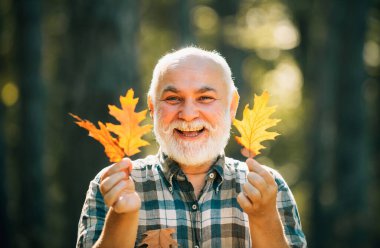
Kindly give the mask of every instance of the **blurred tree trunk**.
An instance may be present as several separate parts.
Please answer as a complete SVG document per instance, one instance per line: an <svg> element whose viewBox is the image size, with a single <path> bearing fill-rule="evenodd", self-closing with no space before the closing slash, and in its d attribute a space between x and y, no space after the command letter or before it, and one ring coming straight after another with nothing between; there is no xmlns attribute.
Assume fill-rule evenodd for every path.
<svg viewBox="0 0 380 248"><path fill-rule="evenodd" d="M294 22L300 34L301 40L299 47L295 48L294 52L296 59L299 63L301 71L305 72L307 63L307 54L309 50L309 46L312 41L310 41L311 35L310 33L315 31L310 29L313 15L311 15L310 10L313 6L313 1L302 1L286 0L287 5L288 5L293 17L294 17ZM305 81L305 85L309 82Z"/></svg>
<svg viewBox="0 0 380 248"><path fill-rule="evenodd" d="M8 212L8 197L6 184L9 180L1 180L0 185L0 199L2 199L2 203L0 206L0 244L2 244L2 247L6 248L10 247L10 222L7 214ZM0 103L0 178L6 179L6 152L4 135L5 133L4 125L5 119L4 117L5 113L5 107L3 103ZM5 79L7 71L6 69L6 65L8 61L6 57L6 53L5 49L1 49L0 54L0 78ZM0 40L4 40L5 32L5 11L2 13L0 13ZM2 91L3 84L6 82L0 82L0 88Z"/></svg>
<svg viewBox="0 0 380 248"><path fill-rule="evenodd" d="M373 188L372 194L370 196L372 200L373 205L371 210L371 214L375 217L372 220L373 225L373 231L371 236L374 240L372 246L373 247L380 247L380 214L378 210L380 209L380 149L380 67L378 64L376 76L374 76L375 83L374 92L370 92L376 96L373 106L372 117L373 117L372 126L372 132L373 136L371 136L372 152L373 170L374 172L371 178L375 180L375 182L372 186ZM380 21L380 0L375 0L372 12L372 16L378 24ZM380 42L380 34L378 31L377 35L377 39L378 45Z"/></svg>
<svg viewBox="0 0 380 248"><path fill-rule="evenodd" d="M233 73L234 80L236 84L242 93L247 92L245 88L247 84L243 83L242 68L242 64L245 58L248 54L247 52L241 49L237 48L226 42L224 31L221 27L218 31L218 39L219 43L217 49L221 54L227 61ZM221 5L219 1L213 1L213 7L217 13L220 19L222 25L221 26L229 24L234 21L239 9L240 2L233 0L225 0ZM248 89L248 95L251 96L251 89Z"/></svg>
<svg viewBox="0 0 380 248"><path fill-rule="evenodd" d="M354 1L345 5L344 14L345 18L340 25L340 38L342 46L339 52L339 65L341 66L338 77L337 106L336 114L337 118L337 158L336 162L337 166L335 176L337 185L338 207L336 210L336 222L339 225L335 231L337 237L336 241L343 247L353 246L354 247L369 247L369 229L370 231L369 218L369 168L368 125L367 110L364 98L364 85L366 78L366 73L364 69L363 52L367 23L367 17L370 5L370 1ZM338 8L342 8L340 2L337 4Z"/></svg>
<svg viewBox="0 0 380 248"><path fill-rule="evenodd" d="M20 130L21 130L19 143L18 158L19 163L18 172L20 182L19 213L19 220L18 229L21 233L21 239L17 240L22 247L44 247L44 216L45 210L43 161L44 105L44 100L41 72L41 2L38 0L15 0L14 5L16 13L15 47L16 55L15 61L18 78L17 79L20 90Z"/></svg>
<svg viewBox="0 0 380 248"><path fill-rule="evenodd" d="M0 185L0 199L2 199L2 203L0 206L0 244L2 244L2 247L6 248L10 247L10 242L9 244L10 239L9 235L10 223L7 215L8 201L6 186L6 180L1 180ZM4 127L4 107L0 105L0 178L6 179L6 170L5 155L4 134L3 135Z"/></svg>
<svg viewBox="0 0 380 248"><path fill-rule="evenodd" d="M313 107L314 117L310 135L312 146L310 179L312 183L312 209L311 228L312 234L309 238L309 243L315 247L369 247L368 230L368 206L369 174L367 157L368 149L366 126L366 109L363 99L363 87L365 76L362 57L369 1L352 1L342 4L339 0L333 1L314 1L309 13L311 17L309 29L314 31L305 39L309 42L305 61L306 65L305 85L307 93L315 104Z"/></svg>
<svg viewBox="0 0 380 248"><path fill-rule="evenodd" d="M375 182L373 186L375 190L374 191L376 195L375 197L374 195L375 201L374 207L371 212L377 217L375 219L377 224L373 227L374 231L373 230L372 238L374 238L374 243L373 247L380 247L380 223L379 225L380 215L377 209L380 209L380 179L379 181L380 175L380 117L380 71L379 69L377 79L376 77L377 83L377 92L375 93L377 98L374 114L375 114L373 124L373 130L374 136L372 137L373 147L373 157L374 165L373 163L374 171L374 175L371 176L374 178ZM380 1L377 8L379 14L378 18L380 21Z"/></svg>
<svg viewBox="0 0 380 248"><path fill-rule="evenodd" d="M308 242L316 247L326 247L331 246L334 238L332 231L334 222L333 217L333 205L336 199L336 195L333 175L335 147L336 127L334 113L334 109L336 102L335 95L336 75L338 63L336 54L339 48L338 39L333 33L337 27L329 27L334 25L328 17L337 15L328 1L314 2L311 12L313 12L312 18L309 29L314 31L306 38L310 44L308 45L305 84L309 92L305 93L314 100L311 101L314 103L311 133L311 143L310 180L312 183L312 193L311 200L312 214L310 222L311 234ZM334 30L330 32L329 28Z"/></svg>
<svg viewBox="0 0 380 248"><path fill-rule="evenodd" d="M195 38L193 34L191 18L191 13L193 5L192 4L193 1L189 0L180 0L182 1L177 1L179 11L175 12L177 13L178 24L178 30L180 45L184 46L193 45L195 42Z"/></svg>
<svg viewBox="0 0 380 248"><path fill-rule="evenodd" d="M138 0L116 0L110 1L86 0L80 1L70 0L67 7L69 22L68 33L62 58L60 71L57 77L60 82L59 87L54 89L53 101L62 105L63 112L57 113L53 109L51 113L52 118L59 118L62 126L49 141L53 144L59 143L60 152L57 156L59 163L58 176L62 189L63 207L61 215L64 216L63 230L61 238L62 247L70 247L75 243L78 220L89 183L98 171L109 164L108 160L100 144L87 136L87 131L76 126L68 113L72 112L95 123L99 120L106 121L115 121L108 116L108 104L120 105L119 96L126 93L127 89L133 87L137 96L143 96L139 79L137 55L138 9Z"/></svg>

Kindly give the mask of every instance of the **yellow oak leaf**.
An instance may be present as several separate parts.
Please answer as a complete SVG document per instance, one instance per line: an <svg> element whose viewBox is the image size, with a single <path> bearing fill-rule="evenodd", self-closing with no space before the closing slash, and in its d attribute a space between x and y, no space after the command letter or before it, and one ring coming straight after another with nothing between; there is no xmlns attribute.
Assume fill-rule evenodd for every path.
<svg viewBox="0 0 380 248"><path fill-rule="evenodd" d="M98 129L94 124L87 120L83 120L79 117L75 115L70 113L71 116L73 117L78 121L74 122L81 127L86 128L89 132L89 136L90 136L97 140L104 146L106 155L108 156L111 162L119 162L124 156L125 155L123 151L119 146L117 141L118 140L113 137L112 136L103 123L99 121L98 124L100 128Z"/></svg>
<svg viewBox="0 0 380 248"><path fill-rule="evenodd" d="M172 238L171 234L175 233L175 230L172 228L165 228L167 229L163 229L151 230L144 233L145 237L142 241L137 247L166 248L178 247L178 245L177 241Z"/></svg>
<svg viewBox="0 0 380 248"><path fill-rule="evenodd" d="M116 125L111 123L106 123L107 129L115 134L119 136L119 145L128 156L131 156L139 152L140 152L139 147L149 145L149 143L141 138L141 136L151 131L152 125L148 124L146 125L140 126L140 122L144 120L147 112L147 109L137 113L136 114L135 109L139 98L133 98L135 92L131 89L127 93L125 97L120 96L121 109L120 109L113 105L109 105L109 112L114 118L120 122L120 125Z"/></svg>
<svg viewBox="0 0 380 248"><path fill-rule="evenodd" d="M74 122L81 127L86 129L89 131L89 135L100 142L104 146L106 155L108 156L111 162L120 162L125 155L130 156L140 152L139 147L149 145L149 143L141 138L141 136L151 131L152 125L148 125L140 126L140 124L145 118L147 110L135 113L135 108L138 102L138 98L133 98L134 92L131 88L127 93L125 97L121 96L120 100L122 107L121 109L109 104L109 113L119 121L120 125L109 123L104 124L99 121L98 124L100 128L98 129L94 124L87 120L83 120L79 117L70 113L70 115L78 121ZM117 136L116 138L112 136L110 132L111 132Z"/></svg>
<svg viewBox="0 0 380 248"><path fill-rule="evenodd" d="M266 148L260 143L266 140L272 140L279 135L277 132L270 132L266 130L276 125L281 119L271 119L270 116L276 111L276 106L268 107L267 104L269 100L269 93L265 90L261 96L254 95L254 100L253 107L254 108L250 109L248 103L244 108L242 120L233 119L233 124L237 129L241 135L241 137L235 136L236 141L245 148L248 152L248 154L242 154L248 157L254 157L259 154L261 149Z"/></svg>

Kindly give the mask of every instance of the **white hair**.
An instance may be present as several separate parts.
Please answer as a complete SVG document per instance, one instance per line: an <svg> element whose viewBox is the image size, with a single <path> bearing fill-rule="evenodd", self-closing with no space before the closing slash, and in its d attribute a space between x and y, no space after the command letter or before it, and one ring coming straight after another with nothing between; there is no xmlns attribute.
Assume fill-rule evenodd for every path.
<svg viewBox="0 0 380 248"><path fill-rule="evenodd" d="M167 54L160 58L154 69L150 86L148 93L148 95L152 100L155 105L156 99L157 88L162 76L166 71L169 66L185 60L191 58L189 57L195 58L193 57L209 60L213 62L221 68L223 72L225 81L228 87L228 93L229 97L228 102L231 102L232 98L232 94L236 89L232 76L231 70L225 59L216 51L208 51L200 48L194 47L187 47Z"/></svg>

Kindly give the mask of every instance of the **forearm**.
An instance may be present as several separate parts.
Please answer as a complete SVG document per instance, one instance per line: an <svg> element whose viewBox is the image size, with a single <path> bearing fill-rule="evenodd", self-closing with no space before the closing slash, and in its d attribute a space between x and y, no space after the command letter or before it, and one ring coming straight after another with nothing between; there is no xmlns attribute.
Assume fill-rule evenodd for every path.
<svg viewBox="0 0 380 248"><path fill-rule="evenodd" d="M139 212L137 211L129 213L121 214L114 212L111 207L106 217L105 224L102 232L98 240L92 248L100 248L105 247L110 248L114 247L123 248L127 248L134 247L136 239L138 226L138 222Z"/></svg>
<svg viewBox="0 0 380 248"><path fill-rule="evenodd" d="M276 214L270 216L254 217L249 216L250 230L252 245L252 247L257 248L289 248L280 218L280 216L276 210Z"/></svg>

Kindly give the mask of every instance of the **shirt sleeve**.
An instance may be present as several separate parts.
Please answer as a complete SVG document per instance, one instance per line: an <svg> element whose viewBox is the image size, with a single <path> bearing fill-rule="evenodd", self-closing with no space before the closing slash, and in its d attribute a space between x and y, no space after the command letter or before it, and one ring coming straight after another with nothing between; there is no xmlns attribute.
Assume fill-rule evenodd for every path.
<svg viewBox="0 0 380 248"><path fill-rule="evenodd" d="M302 229L300 218L295 199L289 187L283 178L278 172L274 172L275 180L278 186L277 202L277 206L288 242L289 242L290 247L298 248L302 248L307 247L306 239Z"/></svg>
<svg viewBox="0 0 380 248"><path fill-rule="evenodd" d="M108 211L108 207L105 205L103 197L100 192L99 188L100 176L100 172L90 183L89 188L86 194L86 198L83 206L80 218L78 225L78 234L76 248L91 248L95 243L99 237L102 231L105 220L106 215Z"/></svg>

